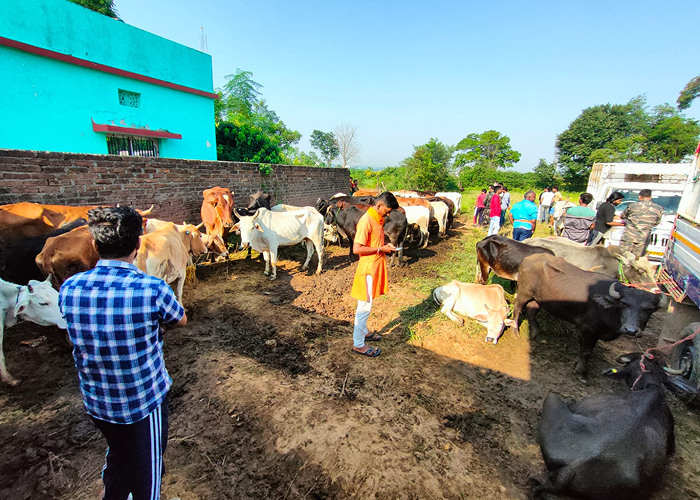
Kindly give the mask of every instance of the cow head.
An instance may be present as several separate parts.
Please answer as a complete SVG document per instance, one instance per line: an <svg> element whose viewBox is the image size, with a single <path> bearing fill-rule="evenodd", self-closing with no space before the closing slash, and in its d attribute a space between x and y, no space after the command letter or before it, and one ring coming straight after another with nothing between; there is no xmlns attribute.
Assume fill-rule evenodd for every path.
<svg viewBox="0 0 700 500"><path fill-rule="evenodd" d="M44 326L55 325L62 329L66 329L67 325L60 311L58 304L58 293L52 286L52 277L50 276L44 281L30 280L28 285L20 287L15 308L15 316Z"/></svg>
<svg viewBox="0 0 700 500"><path fill-rule="evenodd" d="M194 256L198 256L207 251L207 245L197 226L190 224L184 224L177 229L183 237L183 240L190 253Z"/></svg>
<svg viewBox="0 0 700 500"><path fill-rule="evenodd" d="M614 379L624 380L627 386L635 392L649 387L663 385L674 392L698 394L697 388L687 383L683 378L679 370L674 370L660 364L659 360L653 355L649 353L629 353L619 356L615 361L625 365L621 368L609 368L602 373Z"/></svg>
<svg viewBox="0 0 700 500"><path fill-rule="evenodd" d="M336 225L324 223L324 240L334 243L337 243L338 239L338 231Z"/></svg>
<svg viewBox="0 0 700 500"><path fill-rule="evenodd" d="M232 210L234 205L233 192L226 188L222 188L217 186L203 191L204 198L201 210L202 219L206 226L210 228L217 226L217 222L224 227L231 227L234 222L232 218Z"/></svg>
<svg viewBox="0 0 700 500"><path fill-rule="evenodd" d="M515 332L517 335L517 326L513 320L507 319L508 313L508 306L504 305L495 309L491 309L485 304L483 305L488 313L488 319L484 324L487 328L487 335L485 339L486 342L491 342L496 345L506 327L516 328Z"/></svg>
<svg viewBox="0 0 700 500"><path fill-rule="evenodd" d="M234 209L239 222L234 225L232 229L240 232L241 238L241 247L246 248L250 246L253 231L257 230L261 230L261 227L255 222L260 213L260 210L256 210L254 214L250 216L247 216Z"/></svg>
<svg viewBox="0 0 700 500"><path fill-rule="evenodd" d="M655 272L654 268L646 257L637 258L633 253L628 251L623 254L614 254L621 264L621 268L624 275L631 283L644 283L647 291L653 292L658 290L658 286L656 285Z"/></svg>
<svg viewBox="0 0 700 500"><path fill-rule="evenodd" d="M610 286L606 295L602 297L603 301L615 308L619 309L620 319L620 325L619 333L633 335L640 337L651 315L658 309L660 302L660 296L643 290L627 287L617 281L613 281Z"/></svg>

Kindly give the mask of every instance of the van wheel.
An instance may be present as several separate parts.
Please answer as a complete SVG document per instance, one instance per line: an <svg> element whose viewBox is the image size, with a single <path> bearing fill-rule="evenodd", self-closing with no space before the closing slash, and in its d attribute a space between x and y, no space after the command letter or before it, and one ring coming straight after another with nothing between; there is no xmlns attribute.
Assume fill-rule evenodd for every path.
<svg viewBox="0 0 700 500"><path fill-rule="evenodd" d="M670 366L675 369L681 370L681 377L687 382L693 386L700 389L700 333L696 337L680 344L675 347L671 357ZM682 339L700 330L700 322L696 322L688 325L682 332L678 339Z"/></svg>

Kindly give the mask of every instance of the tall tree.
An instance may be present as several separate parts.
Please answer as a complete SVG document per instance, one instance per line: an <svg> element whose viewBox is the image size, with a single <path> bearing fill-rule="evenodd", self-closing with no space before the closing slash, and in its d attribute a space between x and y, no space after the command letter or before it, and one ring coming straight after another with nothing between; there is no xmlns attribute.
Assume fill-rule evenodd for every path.
<svg viewBox="0 0 700 500"><path fill-rule="evenodd" d="M488 130L481 134L471 133L459 142L456 146L457 155L455 161L455 165L458 170L464 167L471 167L480 166L490 169L507 168L511 167L520 160L521 154L511 148L510 138L494 130Z"/></svg>
<svg viewBox="0 0 700 500"><path fill-rule="evenodd" d="M559 181L557 174L556 164L547 162L544 158L540 158L537 166L533 170L536 175L535 185L539 188L543 188L549 186L557 185Z"/></svg>
<svg viewBox="0 0 700 500"><path fill-rule="evenodd" d="M407 187L411 187L416 189L435 190L439 191L447 189L451 183L450 166L453 153L452 148L440 142L436 138L432 138L426 144L414 147L414 151L412 155L403 160L401 164L405 170Z"/></svg>
<svg viewBox="0 0 700 500"><path fill-rule="evenodd" d="M310 137L310 144L313 148L318 150L326 165L330 168L333 160L338 157L340 151L338 142L332 132L323 132L319 130L314 130Z"/></svg>
<svg viewBox="0 0 700 500"><path fill-rule="evenodd" d="M69 0L72 2L94 11L107 16L115 19L119 19L117 12L115 8L113 0Z"/></svg>
<svg viewBox="0 0 700 500"><path fill-rule="evenodd" d="M681 91L677 100L677 106L679 111L685 110L690 107L695 98L697 98L700 94L700 76L697 76L689 81L682 91Z"/></svg>
<svg viewBox="0 0 700 500"><path fill-rule="evenodd" d="M283 163L280 148L272 139L259 128L247 123L237 124L230 122L221 122L216 126L217 158L221 161L237 161L273 164Z"/></svg>
<svg viewBox="0 0 700 500"><path fill-rule="evenodd" d="M337 140L339 148L339 153L342 163L342 167L346 168L349 164L358 159L360 151L360 146L356 138L357 127L346 123L342 123L335 128L335 136Z"/></svg>
<svg viewBox="0 0 700 500"><path fill-rule="evenodd" d="M258 103L261 92L262 85L252 79L253 73L249 71L244 71L237 68L235 74L226 75L227 82L222 89L217 89L220 97L215 104L216 121L232 121L236 115L241 115L244 117L249 117Z"/></svg>

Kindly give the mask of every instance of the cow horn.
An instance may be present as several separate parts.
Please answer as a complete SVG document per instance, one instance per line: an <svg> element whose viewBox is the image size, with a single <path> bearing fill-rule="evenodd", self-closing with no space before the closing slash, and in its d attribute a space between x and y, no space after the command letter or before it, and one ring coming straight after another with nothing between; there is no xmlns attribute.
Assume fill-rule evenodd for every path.
<svg viewBox="0 0 700 500"><path fill-rule="evenodd" d="M241 217L240 213L238 212L237 208L233 208L233 211L236 216L236 217L240 219Z"/></svg>
<svg viewBox="0 0 700 500"><path fill-rule="evenodd" d="M616 360L615 361L620 364L626 364L632 361L632 359L629 354L623 354L614 359Z"/></svg>
<svg viewBox="0 0 700 500"><path fill-rule="evenodd" d="M683 374L683 370L679 369L675 369L665 366L662 367L662 368L665 372L670 374L673 375L681 375Z"/></svg>
<svg viewBox="0 0 700 500"><path fill-rule="evenodd" d="M617 291L615 289L615 282L612 282L609 289L609 294L612 298L620 300L619 299L621 298L621 294Z"/></svg>
<svg viewBox="0 0 700 500"><path fill-rule="evenodd" d="M196 226L196 228L198 231L201 230L204 225L204 222L200 223L200 224Z"/></svg>
<svg viewBox="0 0 700 500"><path fill-rule="evenodd" d="M141 212L141 215L144 216L150 215L154 207L154 205L151 205L151 206L148 210Z"/></svg>

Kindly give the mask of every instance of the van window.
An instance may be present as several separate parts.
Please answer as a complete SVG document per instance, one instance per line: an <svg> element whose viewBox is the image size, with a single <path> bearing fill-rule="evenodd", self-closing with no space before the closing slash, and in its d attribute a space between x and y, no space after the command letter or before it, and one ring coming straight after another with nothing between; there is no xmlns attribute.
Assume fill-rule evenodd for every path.
<svg viewBox="0 0 700 500"><path fill-rule="evenodd" d="M676 214L681 200L681 195L661 196L655 196L652 191L652 201L664 208L664 214ZM620 192L626 197L621 204L616 207L616 213L621 213L630 203L637 202L639 198L639 191L633 191L621 190Z"/></svg>

